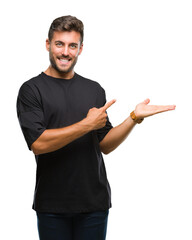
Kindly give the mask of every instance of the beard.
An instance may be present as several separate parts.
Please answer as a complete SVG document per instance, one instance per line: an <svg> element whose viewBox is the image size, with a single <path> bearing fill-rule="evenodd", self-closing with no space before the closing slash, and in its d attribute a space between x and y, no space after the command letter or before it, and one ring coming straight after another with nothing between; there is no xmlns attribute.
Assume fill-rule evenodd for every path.
<svg viewBox="0 0 192 240"><path fill-rule="evenodd" d="M71 64L68 68L64 69L58 66L58 65L55 60L51 51L50 49L49 54L49 59L52 67L58 72L62 74L63 73L68 73L72 71L76 64L78 59L78 57L75 57L73 60L70 58ZM64 58L68 59L69 57L67 56Z"/></svg>

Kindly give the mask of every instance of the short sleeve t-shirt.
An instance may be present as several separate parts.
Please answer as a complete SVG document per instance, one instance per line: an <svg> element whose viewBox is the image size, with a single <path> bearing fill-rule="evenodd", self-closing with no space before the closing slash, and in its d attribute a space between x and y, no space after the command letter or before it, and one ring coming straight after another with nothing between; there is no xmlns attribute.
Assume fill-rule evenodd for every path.
<svg viewBox="0 0 192 240"><path fill-rule="evenodd" d="M102 154L100 150L99 143L111 129L112 125L107 117L107 122L105 127L95 131L92 131L77 139L59 150L52 152L35 156L37 165L36 176L36 183L34 196L33 209L40 212L60 213L71 212L87 212L105 210L111 207L111 194L110 187L108 182ZM106 101L105 92L101 86L96 82L85 78L75 73L72 79L62 79L49 76L42 72L41 74L24 83L20 88L17 101L17 111L19 122L29 149L34 141L47 129L54 129L69 126L80 121L85 118L89 110L94 107L102 107Z"/></svg>

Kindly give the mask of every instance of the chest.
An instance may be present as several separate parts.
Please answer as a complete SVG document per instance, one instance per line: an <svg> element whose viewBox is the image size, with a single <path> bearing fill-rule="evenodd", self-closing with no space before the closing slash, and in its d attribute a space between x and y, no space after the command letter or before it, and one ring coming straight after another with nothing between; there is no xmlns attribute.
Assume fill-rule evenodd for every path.
<svg viewBox="0 0 192 240"><path fill-rule="evenodd" d="M99 107L97 103L98 93L93 87L89 86L84 86L77 84L69 84L63 83L65 84L58 84L46 86L46 90L41 95L42 103L44 114L45 121L47 128L57 128L67 126L75 123L85 118L90 108Z"/></svg>

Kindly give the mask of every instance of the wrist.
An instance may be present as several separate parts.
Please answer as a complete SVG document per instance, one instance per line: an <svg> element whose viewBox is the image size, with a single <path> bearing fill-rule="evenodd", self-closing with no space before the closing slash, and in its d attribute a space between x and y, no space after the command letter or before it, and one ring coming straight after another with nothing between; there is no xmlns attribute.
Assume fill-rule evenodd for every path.
<svg viewBox="0 0 192 240"><path fill-rule="evenodd" d="M84 119L80 121L80 123L85 130L86 128L86 132L87 130L88 132L94 130L94 127L92 123L91 125L91 123L87 117L85 118Z"/></svg>
<svg viewBox="0 0 192 240"><path fill-rule="evenodd" d="M132 111L130 114L130 116L134 122L140 124L144 119L145 118L141 118L137 117L136 113L135 115L135 111Z"/></svg>

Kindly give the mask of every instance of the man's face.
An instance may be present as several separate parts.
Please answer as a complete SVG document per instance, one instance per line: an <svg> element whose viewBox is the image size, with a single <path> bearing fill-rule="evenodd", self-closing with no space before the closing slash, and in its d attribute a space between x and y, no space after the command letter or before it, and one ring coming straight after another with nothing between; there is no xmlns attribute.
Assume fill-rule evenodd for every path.
<svg viewBox="0 0 192 240"><path fill-rule="evenodd" d="M77 61L79 55L81 54L83 46L80 41L81 38L80 33L73 31L69 32L66 31L62 32L54 32L51 42L49 42L48 38L46 41L46 45L48 52L49 50L49 56L52 69L61 75L65 75L67 77L72 77L74 72L74 67Z"/></svg>

